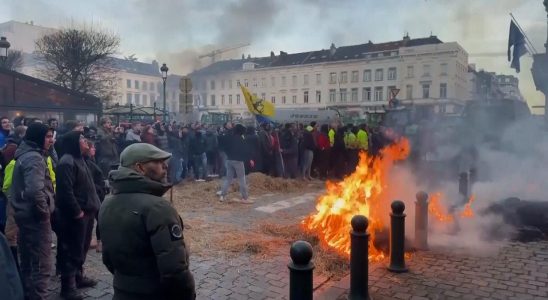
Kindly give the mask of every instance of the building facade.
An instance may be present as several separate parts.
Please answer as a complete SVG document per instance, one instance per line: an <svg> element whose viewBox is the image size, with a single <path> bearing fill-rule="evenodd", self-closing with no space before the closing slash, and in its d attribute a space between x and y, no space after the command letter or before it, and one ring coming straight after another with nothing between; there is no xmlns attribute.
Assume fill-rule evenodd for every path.
<svg viewBox="0 0 548 300"><path fill-rule="evenodd" d="M466 101L469 94L467 90L468 54L458 43L444 43L434 36L417 39L412 39L407 36L399 41L376 44L371 42L359 45L339 47L331 44L331 49L291 54L282 52L278 55L271 53L270 57L252 58L237 60L220 61L190 74L194 87L193 92L195 105L201 110L213 112L228 112L239 113L245 116L247 111L239 85L244 85L259 97L271 101L278 108L319 109L334 108L349 113L362 114L368 112L381 111L390 105L390 101L396 96L400 103L421 107L438 112L453 112Z"/></svg>

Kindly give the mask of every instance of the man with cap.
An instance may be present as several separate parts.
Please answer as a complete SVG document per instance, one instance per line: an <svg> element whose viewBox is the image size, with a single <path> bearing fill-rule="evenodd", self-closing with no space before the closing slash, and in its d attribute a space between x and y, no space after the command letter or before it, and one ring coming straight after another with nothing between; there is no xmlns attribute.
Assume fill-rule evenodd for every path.
<svg viewBox="0 0 548 300"><path fill-rule="evenodd" d="M84 299L83 295L78 292L76 288L92 287L98 284L95 280L85 277L83 267L89 247L92 235L95 216L99 209L100 203L95 187L92 174L83 157L89 150L89 144L80 131L72 131L63 135L64 154L61 158L57 167L57 187L56 208L54 216L54 228L58 237L57 269L61 274L61 297L65 299Z"/></svg>
<svg viewBox="0 0 548 300"><path fill-rule="evenodd" d="M53 131L46 125L39 123L31 123L28 128L24 139L16 151L15 156L16 160L12 177L11 196L15 222L19 228L19 242L21 275L27 299L47 299L49 294L48 287L52 266L51 241L52 243L50 218L54 208L54 188L46 162L47 152L53 143Z"/></svg>
<svg viewBox="0 0 548 300"><path fill-rule="evenodd" d="M162 196L171 186L166 182L167 170L166 160L172 155L148 143L135 143L123 150L120 156L120 165L118 169L110 172L109 177L113 193L103 202L99 214L99 225L103 247L103 263L113 275L114 299L176 299L181 300L196 298L194 279L189 269L189 258L183 235L183 222L175 209Z"/></svg>

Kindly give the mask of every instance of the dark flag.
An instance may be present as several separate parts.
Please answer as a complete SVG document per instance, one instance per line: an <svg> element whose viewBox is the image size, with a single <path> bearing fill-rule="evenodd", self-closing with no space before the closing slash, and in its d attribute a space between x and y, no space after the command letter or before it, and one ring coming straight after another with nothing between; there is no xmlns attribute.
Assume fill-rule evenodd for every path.
<svg viewBox="0 0 548 300"><path fill-rule="evenodd" d="M509 36L508 45L508 61L511 61L511 68L514 68L519 74L520 70L520 63L519 58L528 52L525 46L525 38L522 32L512 20L510 24ZM513 45L513 52L511 57L511 48Z"/></svg>

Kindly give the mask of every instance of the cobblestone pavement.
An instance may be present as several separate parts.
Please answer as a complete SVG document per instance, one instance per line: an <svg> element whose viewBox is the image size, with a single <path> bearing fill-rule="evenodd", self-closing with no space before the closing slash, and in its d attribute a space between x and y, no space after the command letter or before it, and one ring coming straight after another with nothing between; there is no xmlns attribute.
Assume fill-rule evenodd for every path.
<svg viewBox="0 0 548 300"><path fill-rule="evenodd" d="M387 271L384 263L371 264L369 278L370 292L374 299L548 299L548 241L524 244L513 243L500 250L497 256L484 257L456 254L440 250L416 253L408 263L410 272L402 274L394 274ZM212 299L216 300L233 299L243 300L252 299L288 299L289 272L287 268L289 247L275 250L266 257L254 256L244 253L231 258L219 253L218 257L191 255L191 268L195 277L198 299ZM292 197L271 194L267 206L263 201L252 206L246 206L222 216L223 221L244 226L264 218L279 217L280 223L292 218L296 221L314 208L314 194L293 195ZM102 264L100 255L91 249L86 264L87 275L100 280L95 288L84 290L89 299L111 299L113 291L112 286L112 277ZM330 300L345 299L349 285L348 275L339 281L331 281L315 273L315 299ZM51 288L54 294L51 299L58 299L59 281L57 277L52 282Z"/></svg>

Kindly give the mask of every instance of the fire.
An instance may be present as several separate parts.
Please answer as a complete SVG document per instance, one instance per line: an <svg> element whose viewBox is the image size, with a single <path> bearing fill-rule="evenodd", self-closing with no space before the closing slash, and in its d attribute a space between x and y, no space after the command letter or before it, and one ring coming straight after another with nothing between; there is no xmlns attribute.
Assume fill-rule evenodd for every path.
<svg viewBox="0 0 548 300"><path fill-rule="evenodd" d="M356 171L338 183L326 182L326 194L319 197L316 208L317 212L307 217L303 222L304 228L318 234L322 242L347 257L350 253L350 241L351 221L352 217L359 214L364 215L369 219L368 231L370 235L369 259L376 260L384 258L384 254L374 246L375 234L386 227L382 220L384 216L389 214L389 204L391 200L387 198L386 193L388 186L388 174L395 162L407 158L410 151L409 140L402 138L395 143L383 149L379 156L370 156L365 152L360 153L360 159Z"/></svg>
<svg viewBox="0 0 548 300"><path fill-rule="evenodd" d="M474 213L471 207L471 206L475 199L475 195L471 195L468 201L465 205L463 210L460 215L463 218L470 218L474 216Z"/></svg>
<svg viewBox="0 0 548 300"><path fill-rule="evenodd" d="M454 219L453 215L448 213L441 203L442 193L437 192L432 195L431 196L429 201L428 210L429 214L430 214L435 217L438 221L445 223L449 223L454 221Z"/></svg>

